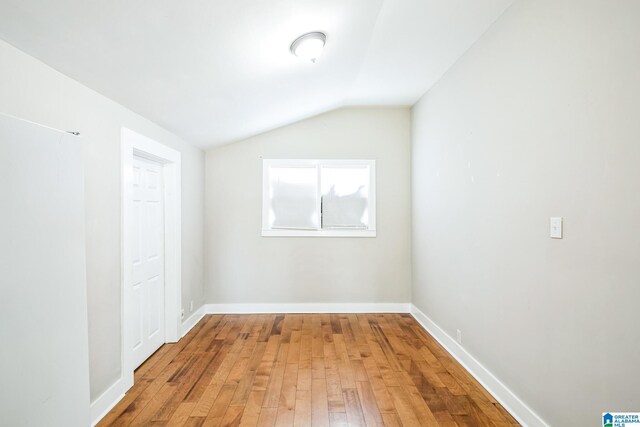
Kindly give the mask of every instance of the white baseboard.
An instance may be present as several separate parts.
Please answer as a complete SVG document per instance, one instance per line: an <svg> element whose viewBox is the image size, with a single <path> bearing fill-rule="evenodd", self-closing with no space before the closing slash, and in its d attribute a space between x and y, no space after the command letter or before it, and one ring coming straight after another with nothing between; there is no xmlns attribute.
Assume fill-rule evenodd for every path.
<svg viewBox="0 0 640 427"><path fill-rule="evenodd" d="M245 304L240 303L236 304L206 304L206 314L254 314L277 313L410 313L411 309L411 303L253 303Z"/></svg>
<svg viewBox="0 0 640 427"><path fill-rule="evenodd" d="M523 426L536 427L548 427L548 424L523 402L497 378L434 322L414 305L411 305L411 314L479 383Z"/></svg>
<svg viewBox="0 0 640 427"><path fill-rule="evenodd" d="M91 425L92 427L99 423L114 406L123 398L125 394L133 384L133 378L128 380L124 377L121 377L112 385L90 405L90 411Z"/></svg>
<svg viewBox="0 0 640 427"><path fill-rule="evenodd" d="M186 320L182 324L182 329L180 337L184 337L206 314L206 305L203 305L197 310Z"/></svg>

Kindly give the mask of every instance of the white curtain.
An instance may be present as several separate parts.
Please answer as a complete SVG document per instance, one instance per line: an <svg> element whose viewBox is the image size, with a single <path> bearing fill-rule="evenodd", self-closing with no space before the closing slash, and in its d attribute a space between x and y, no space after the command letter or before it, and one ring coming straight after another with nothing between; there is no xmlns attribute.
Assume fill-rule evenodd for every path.
<svg viewBox="0 0 640 427"><path fill-rule="evenodd" d="M269 171L270 189L270 222L271 228L302 229L317 229L319 225L319 218L317 206L317 167L311 167L271 167Z"/></svg>
<svg viewBox="0 0 640 427"><path fill-rule="evenodd" d="M329 229L341 228L356 229L364 229L368 227L368 203L370 180L369 166L352 167L322 167L321 173L322 185L322 228Z"/></svg>

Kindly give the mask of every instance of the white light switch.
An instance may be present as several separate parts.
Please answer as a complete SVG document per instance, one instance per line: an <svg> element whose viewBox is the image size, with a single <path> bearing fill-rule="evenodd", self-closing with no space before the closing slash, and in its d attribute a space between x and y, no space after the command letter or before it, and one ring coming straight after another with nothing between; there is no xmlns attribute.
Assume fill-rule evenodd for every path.
<svg viewBox="0 0 640 427"><path fill-rule="evenodd" d="M551 217L550 220L550 236L551 238L562 239L563 237L563 226L562 222L563 218L561 217Z"/></svg>

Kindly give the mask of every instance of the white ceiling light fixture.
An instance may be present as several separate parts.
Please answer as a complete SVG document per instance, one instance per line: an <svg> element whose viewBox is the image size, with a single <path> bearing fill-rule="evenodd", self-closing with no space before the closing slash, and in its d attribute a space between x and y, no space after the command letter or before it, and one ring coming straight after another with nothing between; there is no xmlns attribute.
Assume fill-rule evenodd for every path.
<svg viewBox="0 0 640 427"><path fill-rule="evenodd" d="M293 41L290 48L291 52L296 56L302 59L315 63L321 54L326 42L326 34L322 32L311 32L302 35Z"/></svg>

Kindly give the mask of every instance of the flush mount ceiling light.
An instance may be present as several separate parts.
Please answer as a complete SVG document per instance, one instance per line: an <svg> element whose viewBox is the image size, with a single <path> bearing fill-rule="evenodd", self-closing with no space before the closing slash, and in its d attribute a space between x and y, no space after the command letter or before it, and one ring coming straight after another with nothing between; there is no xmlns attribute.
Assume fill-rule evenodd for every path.
<svg viewBox="0 0 640 427"><path fill-rule="evenodd" d="M326 35L321 32L311 32L302 35L292 42L290 49L295 56L315 63L321 54L326 42Z"/></svg>

